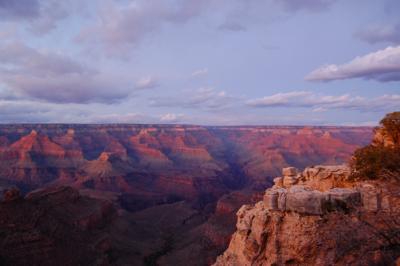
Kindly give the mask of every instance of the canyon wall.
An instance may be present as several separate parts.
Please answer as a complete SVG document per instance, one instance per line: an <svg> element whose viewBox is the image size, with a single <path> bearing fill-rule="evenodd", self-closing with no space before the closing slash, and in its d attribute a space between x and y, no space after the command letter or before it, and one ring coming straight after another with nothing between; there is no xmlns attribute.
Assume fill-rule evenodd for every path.
<svg viewBox="0 0 400 266"><path fill-rule="evenodd" d="M347 161L354 150L370 141L372 137L372 128L330 127L213 127L189 126L135 125L0 125L0 182L11 182L28 191L48 184L68 184L78 188L87 188L99 190L120 192L154 198L158 195L191 200L201 198L205 200L215 199L229 191L249 187L263 189L272 184L272 178L278 174L281 168L291 165L302 168L308 165L342 163Z"/></svg>
<svg viewBox="0 0 400 266"><path fill-rule="evenodd" d="M1 204L0 223L8 212L16 217L14 222L10 224L5 234L14 236L15 240L2 242L8 252L0 254L0 259L22 265L38 253L51 258L50 262L63 261L63 255L58 251L70 243L63 240L63 236L71 234L82 243L82 253L76 252L76 258L65 258L69 265L74 265L78 262L104 261L113 265L187 265L187 261L191 261L191 265L210 265L226 248L235 229L235 212L244 204L254 203L262 199L263 190L273 184L273 178L281 172L280 168L292 165L302 168L308 165L342 163L347 161L355 149L370 142L373 128L343 127L288 127L284 126L220 127L150 125L50 125L0 125L0 192L4 190L5 202ZM41 211L53 203L62 204L44 218L53 221L39 225L35 222ZM40 235L32 240L19 232L23 227ZM111 207L104 217L98 213L104 204ZM22 221L24 212L33 213L34 217ZM20 193L6 189L15 185L19 187ZM90 226L93 222L100 225L92 230ZM12 241L16 241L23 249L16 248ZM80 224L87 224L90 229L82 229ZM37 195L28 192L38 189ZM9 200L19 196L19 201ZM17 224L14 231L12 224ZM91 251L85 255L84 250ZM13 252L18 256L12 257Z"/></svg>
<svg viewBox="0 0 400 266"><path fill-rule="evenodd" d="M214 266L280 265L396 265L396 260L400 262L400 183L396 180L354 181L349 180L349 168L343 166L318 166L306 168L303 172L299 172L294 168L287 168L283 169L282 177L275 178L275 185L266 191L263 200L254 205L244 205L237 213L237 230L233 235L229 246L225 253L218 258Z"/></svg>

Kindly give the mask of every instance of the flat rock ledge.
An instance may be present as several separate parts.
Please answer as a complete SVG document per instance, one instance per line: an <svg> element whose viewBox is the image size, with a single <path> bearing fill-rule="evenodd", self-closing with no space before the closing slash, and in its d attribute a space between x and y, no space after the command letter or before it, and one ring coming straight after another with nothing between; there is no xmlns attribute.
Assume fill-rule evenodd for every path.
<svg viewBox="0 0 400 266"><path fill-rule="evenodd" d="M378 189L372 184L363 184L354 188L331 188L324 191L306 185L315 182L322 182L327 179L334 180L346 180L350 173L350 169L346 165L328 166L319 166L307 167L303 172L293 167L283 168L282 173L283 177L278 177L274 179L274 186L266 190L263 201L266 209L270 211L290 211L310 215L322 215L334 211L342 211L346 212L360 207L367 211L375 212L388 207L382 199Z"/></svg>
<svg viewBox="0 0 400 266"><path fill-rule="evenodd" d="M276 188L267 190L263 200L265 208L271 211L291 211L304 214L313 215L321 215L333 211L347 211L357 206L361 206L361 196L360 192L355 190L342 188L335 188L326 192L322 192L317 190L313 190L303 186L295 185L288 189L280 188Z"/></svg>

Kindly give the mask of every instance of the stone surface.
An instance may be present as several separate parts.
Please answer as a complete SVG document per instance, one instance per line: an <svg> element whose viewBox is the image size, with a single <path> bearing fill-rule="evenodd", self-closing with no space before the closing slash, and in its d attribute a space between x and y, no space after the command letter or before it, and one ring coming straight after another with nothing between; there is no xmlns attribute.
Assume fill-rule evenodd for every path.
<svg viewBox="0 0 400 266"><path fill-rule="evenodd" d="M295 185L287 189L281 188L273 188L266 190L263 200L263 203L266 209L272 211L291 211L303 214L314 215L322 215L334 211L341 211L360 206L361 200L360 192L354 189L340 188L336 188L323 192L299 185Z"/></svg>
<svg viewBox="0 0 400 266"><path fill-rule="evenodd" d="M374 212L378 211L380 207L379 195L377 191L376 187L371 184L362 184L359 189L361 193L361 197L363 206L365 210L369 211Z"/></svg>
<svg viewBox="0 0 400 266"><path fill-rule="evenodd" d="M274 186L279 187L283 187L283 177L277 177L273 179L274 183Z"/></svg>
<svg viewBox="0 0 400 266"><path fill-rule="evenodd" d="M269 189L271 190L267 190L264 196L263 201L266 209L271 210L279 210L278 205L278 199L279 195L278 191L274 189Z"/></svg>
<svg viewBox="0 0 400 266"><path fill-rule="evenodd" d="M258 194L272 184L272 176L281 175L281 168L290 164L299 168L309 165L332 162L339 163L345 162L356 148L368 142L371 137L372 128L328 127L295 127L279 126L223 127L143 125L26 125L0 125L0 186L6 180L7 186L18 184L24 193L51 185L60 186L68 185L87 192L88 196L110 200L120 208L117 213L124 217L134 215L136 219L119 221L109 233L114 236L114 230L122 228L126 236L120 243L129 243L131 248L128 253L135 258L134 263L130 261L124 265L141 265L145 259L147 264L174 265L186 265L189 260L194 265L209 265L221 251L225 249L236 224L234 213L242 204L252 202L248 196L240 197L241 191ZM27 202L43 202L44 197L50 199L45 208L55 209L51 203L60 204L60 213L55 215L58 219L68 217L85 198L65 190L55 190L51 193L39 190L27 197ZM81 217L75 217L73 229L85 231L104 226L100 231L110 229L102 221L102 212L106 213L109 207L106 203L96 211L83 213ZM101 249L107 249L110 240L104 236L90 243ZM284 210L286 193L279 193L278 206ZM253 243L258 244L260 239L255 235ZM59 199L70 203L66 208ZM255 245L251 244L247 248L255 250ZM68 228L58 230L70 232ZM187 204L179 204L184 199ZM120 256L111 251L112 256Z"/></svg>
<svg viewBox="0 0 400 266"><path fill-rule="evenodd" d="M341 188L335 188L328 191L329 195L331 204L334 208L336 207L353 208L360 205L361 200L361 196L359 191L353 189Z"/></svg>
<svg viewBox="0 0 400 266"><path fill-rule="evenodd" d="M359 181L351 183L347 181L339 183L346 187L337 187L323 191L317 190L311 179L301 185L292 186L288 188L271 188L266 191L263 201L252 206L247 204L238 214L238 227L232 238L228 248L215 262L214 266L253 266L276 265L315 265L319 266L332 265L346 266L351 265L397 265L400 252L398 248L400 241L396 236L400 229L400 182L372 181ZM336 174L329 174L327 169L322 169L324 179L334 179L338 182Z"/></svg>
<svg viewBox="0 0 400 266"><path fill-rule="evenodd" d="M325 193L320 192L318 191L308 190L301 186L294 186L289 189L286 198L286 211L294 211L300 213L316 215L322 215L326 211L324 208L326 204L329 200L329 196Z"/></svg>
<svg viewBox="0 0 400 266"><path fill-rule="evenodd" d="M296 184L297 184L298 180L299 179L295 176L285 176L283 179L283 186L287 188L288 187L290 187Z"/></svg>
<svg viewBox="0 0 400 266"><path fill-rule="evenodd" d="M298 171L295 167L286 167L288 168L283 168L282 170L282 174L284 177L289 176L296 176Z"/></svg>

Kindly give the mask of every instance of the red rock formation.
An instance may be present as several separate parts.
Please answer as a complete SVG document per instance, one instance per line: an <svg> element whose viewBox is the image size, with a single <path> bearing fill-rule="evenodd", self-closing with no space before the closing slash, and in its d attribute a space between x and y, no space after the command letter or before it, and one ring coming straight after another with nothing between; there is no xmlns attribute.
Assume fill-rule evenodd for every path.
<svg viewBox="0 0 400 266"><path fill-rule="evenodd" d="M96 187L107 190L133 191L137 187L169 193L179 192L180 197L193 198L210 192L215 199L228 190L252 186L261 189L271 184L271 177L277 174L280 168L289 165L300 167L311 164L342 162L348 159L353 150L371 136L371 129L367 128L273 127L227 127L168 126L77 125L23 125L0 127L0 176L5 179L32 188L38 187L48 183L67 184L78 186ZM144 177L152 176L151 180L140 180ZM116 183L123 184L120 189Z"/></svg>
<svg viewBox="0 0 400 266"><path fill-rule="evenodd" d="M222 256L217 259L216 266L231 265L379 265L395 265L395 261L400 255L400 240L399 236L400 228L400 184L396 181L366 181L352 182L347 179L349 171L342 166L338 167L320 167L308 168L303 173L298 175L294 169L284 169L283 173L284 177L276 179L275 187L267 190L263 200L252 206L244 205L238 212L237 230L232 237L229 247ZM316 179L339 187L322 186Z"/></svg>
<svg viewBox="0 0 400 266"><path fill-rule="evenodd" d="M35 192L22 201L18 200L8 204L24 204L22 211L13 213L20 219L23 211L35 212L37 207L51 210L46 219L55 224L44 224L38 231L56 227L66 235L71 234L74 241L82 242L76 259L66 260L69 264L90 264L93 259L115 263L115 257L121 265L159 264L164 265L186 265L189 260L194 265L208 265L224 250L234 229L235 213L239 206L253 201L254 190L262 190L269 186L281 167L292 165L299 167L311 164L330 163L341 163L347 160L355 148L370 142L372 128L300 127L225 127L118 125L9 125L0 127L0 185L6 180L4 188L16 183L25 191L44 186L66 184L84 190L86 194L97 199L89 199L71 191L46 189L35 196ZM60 250L71 243L67 241L57 245L50 241L60 236L51 235L41 236L37 242L40 248L27 244L20 261L27 262L24 252L33 246L33 254L50 258L49 262L58 264L63 255ZM103 203L105 198L114 202L118 209L116 219L103 214ZM294 178L284 183L304 182ZM65 248L70 253L75 254L75 249ZM331 183L323 181L328 190ZM75 231L80 229L83 233L73 235ZM105 204L106 214L110 205ZM64 218L68 222L60 224ZM0 257L8 258L0 252ZM52 203L60 204L57 208Z"/></svg>

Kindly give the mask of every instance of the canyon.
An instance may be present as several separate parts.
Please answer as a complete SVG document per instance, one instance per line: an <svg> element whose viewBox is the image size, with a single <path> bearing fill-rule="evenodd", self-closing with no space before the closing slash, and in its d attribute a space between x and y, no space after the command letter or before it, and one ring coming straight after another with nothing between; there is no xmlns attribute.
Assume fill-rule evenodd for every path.
<svg viewBox="0 0 400 266"><path fill-rule="evenodd" d="M308 167L301 173L295 168L283 168L282 177L276 177L274 186L266 191L262 200L255 204L242 206L237 213L237 229L233 236L229 246L223 255L219 256L214 266L285 265L396 265L400 262L400 188L398 180L350 180L350 169L344 165L336 166L320 166Z"/></svg>
<svg viewBox="0 0 400 266"><path fill-rule="evenodd" d="M1 234L9 236L1 241L0 262L15 265L24 265L28 260L33 265L65 265L88 264L109 265L187 265L187 261L192 261L191 265L210 265L227 247L235 228L235 213L244 204L253 204L263 199L265 189L271 187L282 168L292 166L302 169L311 165L347 163L356 148L369 144L374 133L371 127L238 126L234 127L212 127L188 125L143 125L23 124L17 125L0 125L0 190L5 192L0 204ZM60 251L67 247L77 256L65 259ZM21 219L25 212L30 214L26 219ZM77 241L81 244L75 246L69 244ZM38 257L47 259L41 262ZM65 235L72 237L64 240Z"/></svg>

